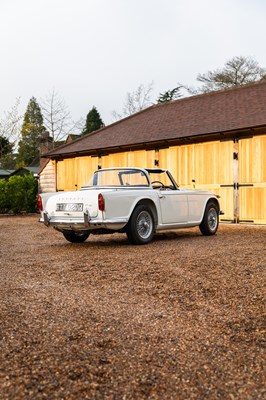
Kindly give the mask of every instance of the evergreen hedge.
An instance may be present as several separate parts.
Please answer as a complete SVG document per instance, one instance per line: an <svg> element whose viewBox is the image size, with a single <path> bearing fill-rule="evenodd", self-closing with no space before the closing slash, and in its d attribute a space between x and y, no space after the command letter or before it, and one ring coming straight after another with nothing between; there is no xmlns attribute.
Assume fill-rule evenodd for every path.
<svg viewBox="0 0 266 400"><path fill-rule="evenodd" d="M8 180L0 179L0 213L15 213L15 214L23 212L31 213L37 211L37 204L36 197L38 193L38 183L32 174L28 174L23 176L11 176Z"/></svg>

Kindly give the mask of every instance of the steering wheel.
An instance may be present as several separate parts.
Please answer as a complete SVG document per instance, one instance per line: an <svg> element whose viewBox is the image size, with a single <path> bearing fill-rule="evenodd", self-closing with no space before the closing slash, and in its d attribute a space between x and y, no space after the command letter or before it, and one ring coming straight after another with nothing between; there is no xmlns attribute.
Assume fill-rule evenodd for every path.
<svg viewBox="0 0 266 400"><path fill-rule="evenodd" d="M162 187L160 188L165 188L165 185L160 181L159 181L155 180L157 181L152 181L151 183L152 185L157 183L158 184Z"/></svg>

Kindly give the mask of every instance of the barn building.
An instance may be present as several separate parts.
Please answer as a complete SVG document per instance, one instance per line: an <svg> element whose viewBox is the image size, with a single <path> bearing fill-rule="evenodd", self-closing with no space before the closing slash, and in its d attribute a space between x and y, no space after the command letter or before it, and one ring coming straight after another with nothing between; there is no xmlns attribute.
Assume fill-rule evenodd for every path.
<svg viewBox="0 0 266 400"><path fill-rule="evenodd" d="M41 192L73 190L79 189L96 169L101 168L119 166L151 167L157 166L169 169L179 185L184 187L211 190L220 196L221 207L224 213L220 221L261 224L266 224L266 81L254 84L195 96L153 106L51 151L46 154L46 161L40 171L40 188Z"/></svg>

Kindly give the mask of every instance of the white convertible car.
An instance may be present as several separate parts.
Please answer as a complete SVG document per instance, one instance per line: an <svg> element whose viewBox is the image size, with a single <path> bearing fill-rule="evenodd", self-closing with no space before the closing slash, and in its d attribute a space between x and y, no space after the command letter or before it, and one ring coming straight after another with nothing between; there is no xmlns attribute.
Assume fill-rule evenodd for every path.
<svg viewBox="0 0 266 400"><path fill-rule="evenodd" d="M85 241L91 233L97 234L117 232L125 232L130 242L134 244L144 244L151 241L156 231L198 226L203 235L212 235L216 233L219 223L220 206L217 196L207 191L203 191L183 189L178 186L168 170L156 168L152 169L128 168L110 168L97 170L88 182L78 191L50 193L41 194L38 198L38 203L41 214L40 222L44 223L47 227L51 226L62 233L67 240L74 243L80 243Z"/></svg>

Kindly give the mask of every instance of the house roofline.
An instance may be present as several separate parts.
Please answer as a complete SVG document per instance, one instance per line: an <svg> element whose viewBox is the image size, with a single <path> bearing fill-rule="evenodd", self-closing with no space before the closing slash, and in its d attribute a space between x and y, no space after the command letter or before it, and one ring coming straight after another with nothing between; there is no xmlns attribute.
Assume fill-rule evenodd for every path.
<svg viewBox="0 0 266 400"><path fill-rule="evenodd" d="M208 141L224 141L244 139L266 133L266 125L262 125L258 126L255 126L227 131L223 131L199 134L198 135L160 140L148 141L118 146L103 147L99 148L76 151L47 157L47 164L50 159L59 161L63 159L84 156L101 156L119 152L143 150L153 150L158 148L161 149L176 145L183 145L196 143L200 143Z"/></svg>
<svg viewBox="0 0 266 400"><path fill-rule="evenodd" d="M153 109L166 108L178 103L183 103L192 102L200 98L206 99L209 97L214 97L220 94L243 91L251 87L258 86L266 85L266 80L262 80L257 82L233 87L210 92L206 93L202 93L195 95L177 99L169 102L158 104L154 104L136 113L114 122L88 134L84 135L77 139L72 143L64 144L44 154L42 156L54 159L59 158L69 157L74 154L86 154L98 152L102 150L102 147L88 148L85 150L75 150L64 153L61 152L61 150L70 148L68 147L71 146L76 145L80 142L98 134L113 127L121 124L128 120L135 118L139 115L148 112ZM201 133L197 134L190 133L187 137L175 137L171 139L168 139L168 141L175 141L179 142L183 140L188 140L189 137L199 137L207 135L211 135L219 133L224 133L224 131L214 132ZM106 149L118 148L126 148L138 146L146 144L149 145L157 141L155 140L148 141L147 139L143 142L135 142L131 144L130 143L113 146L110 146ZM250 129L251 128L241 127L236 130ZM59 150L61 154L57 154Z"/></svg>

